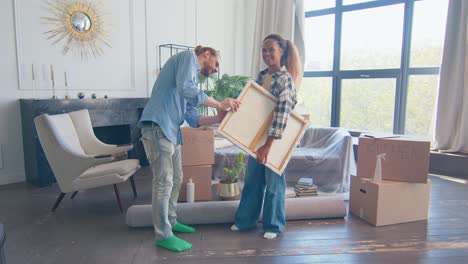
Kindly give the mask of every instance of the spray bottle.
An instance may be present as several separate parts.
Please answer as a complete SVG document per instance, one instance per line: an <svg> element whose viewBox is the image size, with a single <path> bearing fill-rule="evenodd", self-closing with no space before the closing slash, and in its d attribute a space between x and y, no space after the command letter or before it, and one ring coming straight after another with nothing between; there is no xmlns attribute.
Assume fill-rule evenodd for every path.
<svg viewBox="0 0 468 264"><path fill-rule="evenodd" d="M382 159L385 160L386 153L383 153L376 155L376 165L374 173L374 179L375 181L382 180Z"/></svg>

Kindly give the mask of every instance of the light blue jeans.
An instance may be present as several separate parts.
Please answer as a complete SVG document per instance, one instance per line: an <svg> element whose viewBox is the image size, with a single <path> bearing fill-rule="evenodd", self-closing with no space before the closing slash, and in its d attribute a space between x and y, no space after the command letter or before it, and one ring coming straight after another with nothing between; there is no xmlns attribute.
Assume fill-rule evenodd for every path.
<svg viewBox="0 0 468 264"><path fill-rule="evenodd" d="M142 126L142 140L148 160L150 164L153 175L152 194L152 211L153 223L157 240L163 240L173 236L172 228L176 223L176 209L179 192L181 184L183 178L181 156L181 146L174 144L167 139L161 129L157 126Z"/></svg>
<svg viewBox="0 0 468 264"><path fill-rule="evenodd" d="M285 223L285 173L280 176L262 164L258 163L255 158L249 157L245 178L245 184L243 189L239 206L236 212L235 221L235 225L241 230L245 230L257 227L260 212L263 204L263 210L262 223L264 232L280 233L284 229Z"/></svg>

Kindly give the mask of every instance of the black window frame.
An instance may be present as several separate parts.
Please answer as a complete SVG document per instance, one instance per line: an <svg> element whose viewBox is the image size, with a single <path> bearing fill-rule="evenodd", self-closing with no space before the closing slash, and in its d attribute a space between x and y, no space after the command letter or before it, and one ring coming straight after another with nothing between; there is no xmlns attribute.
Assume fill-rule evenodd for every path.
<svg viewBox="0 0 468 264"><path fill-rule="evenodd" d="M341 79L351 79L396 78L396 88L394 108L393 134L404 134L405 130L406 112L409 77L413 75L439 75L440 67L409 67L413 18L414 14L414 3L421 0L380 0L368 2L347 5L343 5L343 0L335 0L335 7L305 12L305 19L315 17L333 14L335 15L334 49L333 58L333 66L331 71L304 71L304 78L311 77L332 77L332 83L331 116L330 127L340 127L341 87ZM341 46L342 20L344 12L354 11L387 6L395 5L398 4L404 4L403 38L402 43L400 68L361 70L340 70ZM353 134L358 134L364 131L349 131Z"/></svg>

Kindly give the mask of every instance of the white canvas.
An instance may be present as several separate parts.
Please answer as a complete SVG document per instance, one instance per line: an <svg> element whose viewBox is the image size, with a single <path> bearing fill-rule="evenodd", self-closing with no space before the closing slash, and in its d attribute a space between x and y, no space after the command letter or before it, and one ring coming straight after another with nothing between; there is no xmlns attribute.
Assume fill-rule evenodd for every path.
<svg viewBox="0 0 468 264"><path fill-rule="evenodd" d="M276 98L265 89L254 82L250 80L238 98L241 102L241 106L237 112L229 112L224 119L218 128L218 132L250 155L256 157L255 151L263 145L267 137L267 129L271 126L273 112L275 107ZM268 156L267 162L265 165L280 175L285 169L294 149L303 135L308 124L308 121L294 111L291 111L282 139L278 140L274 140Z"/></svg>

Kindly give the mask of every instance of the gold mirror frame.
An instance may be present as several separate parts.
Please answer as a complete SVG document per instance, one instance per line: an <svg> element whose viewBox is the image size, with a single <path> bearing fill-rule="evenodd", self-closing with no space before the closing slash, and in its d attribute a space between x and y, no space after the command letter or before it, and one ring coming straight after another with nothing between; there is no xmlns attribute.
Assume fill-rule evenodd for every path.
<svg viewBox="0 0 468 264"><path fill-rule="evenodd" d="M106 35L104 23L102 18L99 14L96 1L88 0L52 0L46 2L46 7L50 14L48 17L43 17L44 22L51 25L52 29L43 33L48 36L47 39L53 40L53 45L63 42L63 47L62 52L65 56L70 50L80 55L82 59L87 58L91 55L95 57L103 54L102 45L111 47L109 43L105 40Z"/></svg>

